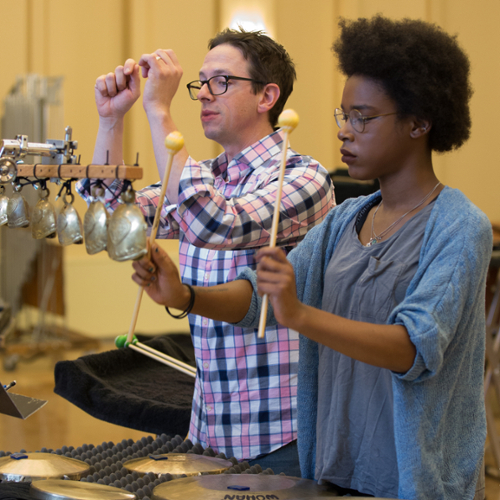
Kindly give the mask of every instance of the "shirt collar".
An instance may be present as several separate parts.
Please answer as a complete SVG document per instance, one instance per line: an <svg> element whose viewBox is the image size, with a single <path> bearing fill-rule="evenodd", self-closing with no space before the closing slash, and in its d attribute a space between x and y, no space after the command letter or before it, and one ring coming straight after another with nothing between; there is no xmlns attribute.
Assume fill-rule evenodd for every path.
<svg viewBox="0 0 500 500"><path fill-rule="evenodd" d="M225 151L215 159L212 165L213 174L226 177L230 170L232 178L235 169L241 173L250 168L254 170L261 166L267 160L281 151L283 140L283 131L280 129L266 136L243 150L234 157L228 165Z"/></svg>

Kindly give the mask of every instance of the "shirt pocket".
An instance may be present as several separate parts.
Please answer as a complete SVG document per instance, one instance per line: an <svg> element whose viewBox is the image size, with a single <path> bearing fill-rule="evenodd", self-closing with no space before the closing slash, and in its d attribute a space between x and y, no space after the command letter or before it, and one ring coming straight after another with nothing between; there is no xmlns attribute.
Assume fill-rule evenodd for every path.
<svg viewBox="0 0 500 500"><path fill-rule="evenodd" d="M354 312L353 316L360 320L380 324L385 323L391 312L404 295L401 295L401 284L405 288L401 280L407 265L395 260L387 260L370 257L367 268L363 273L355 286L352 303Z"/></svg>

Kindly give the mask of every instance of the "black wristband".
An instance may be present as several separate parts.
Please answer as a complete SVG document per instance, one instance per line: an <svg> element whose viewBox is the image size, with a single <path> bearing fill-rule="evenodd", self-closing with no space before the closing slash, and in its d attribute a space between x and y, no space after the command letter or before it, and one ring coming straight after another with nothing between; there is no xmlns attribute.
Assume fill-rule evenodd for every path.
<svg viewBox="0 0 500 500"><path fill-rule="evenodd" d="M172 317L176 319L182 319L188 316L193 308L195 300L195 292L192 286L188 284L183 284L185 285L189 288L190 294L190 299L187 307L183 312L178 315L172 314L167 306L165 306L165 308L168 314Z"/></svg>

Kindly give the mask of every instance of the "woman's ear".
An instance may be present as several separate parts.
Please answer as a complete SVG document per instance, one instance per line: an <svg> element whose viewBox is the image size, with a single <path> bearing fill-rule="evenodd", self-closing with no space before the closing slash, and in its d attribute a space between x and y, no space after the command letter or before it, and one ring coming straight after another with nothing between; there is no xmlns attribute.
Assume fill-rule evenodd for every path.
<svg viewBox="0 0 500 500"><path fill-rule="evenodd" d="M280 90L278 85L274 83L268 83L261 92L261 98L258 103L258 112L263 113L270 111L277 101L280 95Z"/></svg>
<svg viewBox="0 0 500 500"><path fill-rule="evenodd" d="M412 122L412 126L410 132L410 136L413 138L418 138L428 133L432 127L432 123L428 120L414 118Z"/></svg>

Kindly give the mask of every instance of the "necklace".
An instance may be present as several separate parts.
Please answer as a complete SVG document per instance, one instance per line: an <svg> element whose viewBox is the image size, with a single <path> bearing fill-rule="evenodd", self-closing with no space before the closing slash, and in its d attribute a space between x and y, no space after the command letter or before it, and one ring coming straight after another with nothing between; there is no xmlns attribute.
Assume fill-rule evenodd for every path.
<svg viewBox="0 0 500 500"><path fill-rule="evenodd" d="M369 241L365 246L370 247L381 241L386 234L395 226L409 214L421 206L435 191L441 183L439 181L430 192L415 206L400 217L388 227L378 235L375 234L374 227L374 222L376 214L382 204L383 200L381 200L373 214L372 218L371 231L371 237Z"/></svg>

